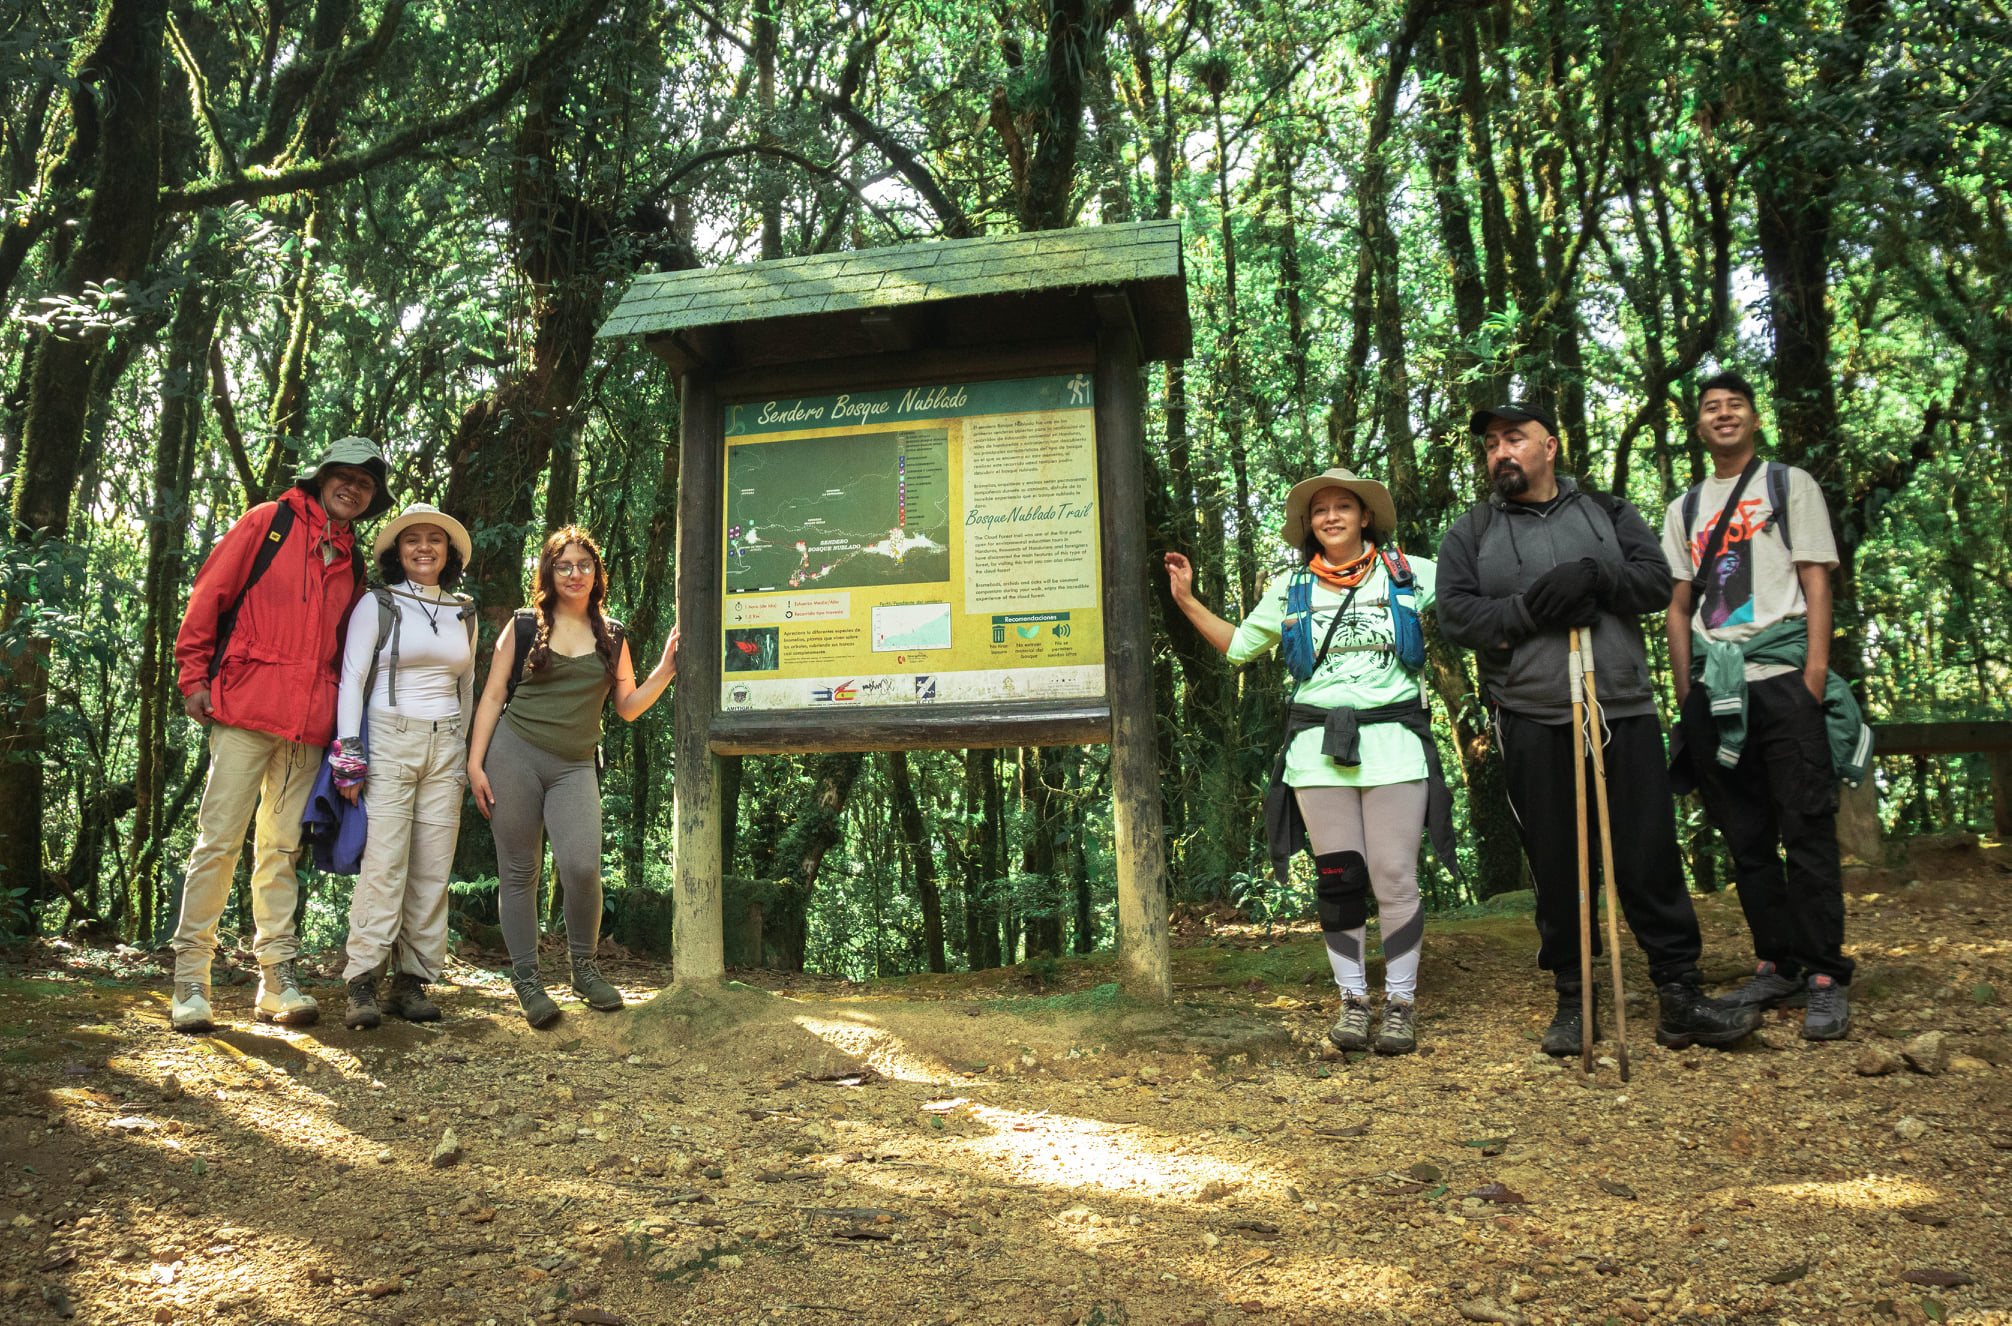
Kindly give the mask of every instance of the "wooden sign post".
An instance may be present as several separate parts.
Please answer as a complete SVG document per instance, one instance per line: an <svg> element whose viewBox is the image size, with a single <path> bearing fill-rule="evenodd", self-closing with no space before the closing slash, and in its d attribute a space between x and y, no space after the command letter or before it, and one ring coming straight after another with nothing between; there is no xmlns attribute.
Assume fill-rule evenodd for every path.
<svg viewBox="0 0 2012 1326"><path fill-rule="evenodd" d="M723 976L721 755L1111 743L1121 971L1127 991L1147 999L1170 999L1165 858L1153 706L1143 462L1142 364L1188 357L1192 343L1177 223L1143 223L885 248L639 277L599 335L640 335L679 377L681 401L677 566L675 981L712 982Z"/></svg>

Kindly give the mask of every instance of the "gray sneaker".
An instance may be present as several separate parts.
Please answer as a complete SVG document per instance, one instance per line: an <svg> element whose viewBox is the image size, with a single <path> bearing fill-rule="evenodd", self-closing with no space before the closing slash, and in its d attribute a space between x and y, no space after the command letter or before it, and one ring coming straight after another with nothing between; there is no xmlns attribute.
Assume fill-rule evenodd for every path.
<svg viewBox="0 0 2012 1326"><path fill-rule="evenodd" d="M1360 1051L1368 1048L1368 1033L1371 1017L1370 1005L1366 995L1357 995L1343 991L1338 1019L1328 1033L1328 1040L1338 1048L1345 1051Z"/></svg>
<svg viewBox="0 0 2012 1326"><path fill-rule="evenodd" d="M1740 988L1718 997L1718 1002L1726 1006L1770 1008L1801 1002L1805 987L1802 981L1782 974L1773 962L1763 961L1757 964L1755 972Z"/></svg>
<svg viewBox="0 0 2012 1326"><path fill-rule="evenodd" d="M1808 979L1808 1002L1801 1037L1810 1040L1840 1040L1846 1037L1850 1024L1848 988L1827 975L1813 974Z"/></svg>
<svg viewBox="0 0 2012 1326"><path fill-rule="evenodd" d="M1406 1054L1415 1051L1415 1002L1386 998L1384 1011L1374 1048L1378 1054L1393 1055Z"/></svg>
<svg viewBox="0 0 2012 1326"><path fill-rule="evenodd" d="M300 990L293 959L286 959L263 966L255 1007L257 1017L260 1021L288 1025L311 1025L318 1019L318 1002Z"/></svg>
<svg viewBox="0 0 2012 1326"><path fill-rule="evenodd" d="M572 972L572 987L593 1009L604 1012L621 1010L626 1005L621 991L605 978L592 958L574 956L571 960Z"/></svg>

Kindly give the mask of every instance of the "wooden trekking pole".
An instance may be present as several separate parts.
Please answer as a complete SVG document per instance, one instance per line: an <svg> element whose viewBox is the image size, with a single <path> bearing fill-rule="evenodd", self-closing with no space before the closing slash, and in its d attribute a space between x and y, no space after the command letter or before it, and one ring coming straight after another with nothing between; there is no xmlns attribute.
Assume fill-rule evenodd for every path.
<svg viewBox="0 0 2012 1326"><path fill-rule="evenodd" d="M1593 925L1590 880L1588 805L1585 771L1586 714L1580 629L1572 627L1569 639L1568 676L1573 718L1574 740L1573 760L1577 837L1579 942L1582 989L1581 1069L1585 1076L1593 1072L1594 980L1591 970Z"/></svg>
<svg viewBox="0 0 2012 1326"><path fill-rule="evenodd" d="M1618 941L1618 906L1615 873L1617 867L1613 849L1604 756L1604 714L1598 698L1591 627L1580 633L1584 652L1582 670L1590 732L1602 860L1603 889L1606 913L1606 944L1610 955L1619 1071L1623 1084L1629 1081L1630 1073L1620 945Z"/></svg>

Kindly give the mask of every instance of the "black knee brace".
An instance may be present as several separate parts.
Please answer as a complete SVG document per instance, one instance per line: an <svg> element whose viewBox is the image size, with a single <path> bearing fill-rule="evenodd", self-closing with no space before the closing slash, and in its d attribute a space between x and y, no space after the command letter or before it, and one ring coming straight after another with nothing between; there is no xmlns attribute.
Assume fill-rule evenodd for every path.
<svg viewBox="0 0 2012 1326"><path fill-rule="evenodd" d="M1359 853L1351 851L1315 855L1317 881L1315 891L1317 911L1323 932L1354 930L1367 924L1370 875L1366 859Z"/></svg>

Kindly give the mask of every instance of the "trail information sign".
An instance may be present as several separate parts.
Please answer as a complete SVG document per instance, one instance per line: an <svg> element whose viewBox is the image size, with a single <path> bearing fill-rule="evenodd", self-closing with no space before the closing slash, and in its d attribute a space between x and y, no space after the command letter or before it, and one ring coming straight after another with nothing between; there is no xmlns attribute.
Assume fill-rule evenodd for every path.
<svg viewBox="0 0 2012 1326"><path fill-rule="evenodd" d="M1104 695L1105 679L1096 450L1090 376L1073 374L727 404L721 568L721 709L735 711L920 705Z"/></svg>
<svg viewBox="0 0 2012 1326"><path fill-rule="evenodd" d="M1162 221L913 243L638 276L599 335L638 336L678 376L676 777L675 970L679 984L714 982L724 973L726 888L739 795L724 760L748 754L936 750L1108 743L1121 976L1131 994L1162 1001L1172 997L1150 604L1156 573L1145 506L1145 363L1184 361L1193 351L1179 222ZM751 953L762 954L759 921L750 921Z"/></svg>

